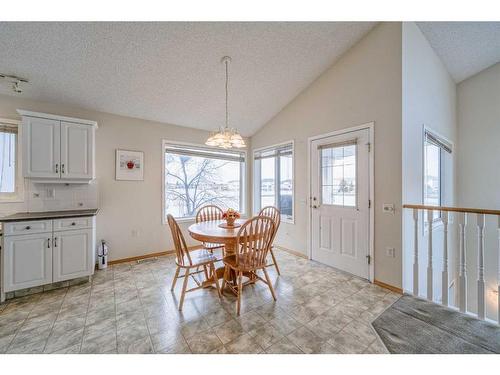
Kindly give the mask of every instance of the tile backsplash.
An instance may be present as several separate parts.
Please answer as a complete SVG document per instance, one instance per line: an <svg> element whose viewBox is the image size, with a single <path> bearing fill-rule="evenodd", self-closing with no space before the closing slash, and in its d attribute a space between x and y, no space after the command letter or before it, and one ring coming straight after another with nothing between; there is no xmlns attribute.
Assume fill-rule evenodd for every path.
<svg viewBox="0 0 500 375"><path fill-rule="evenodd" d="M46 184L34 183L31 181L26 182L27 188L25 192L25 196L28 212L53 211L79 209L89 209L98 207L98 189L97 182L95 180L88 184Z"/></svg>

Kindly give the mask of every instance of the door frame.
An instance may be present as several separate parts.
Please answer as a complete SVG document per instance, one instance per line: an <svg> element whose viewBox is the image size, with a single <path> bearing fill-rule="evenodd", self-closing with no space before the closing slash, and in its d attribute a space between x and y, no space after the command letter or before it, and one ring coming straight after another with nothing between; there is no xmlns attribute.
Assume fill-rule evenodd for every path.
<svg viewBox="0 0 500 375"><path fill-rule="evenodd" d="M308 217L307 234L308 258L312 260L312 208L311 204L312 194L312 179L311 160L312 142L324 138L341 135L352 132L368 129L369 131L369 142L370 146L369 159L369 198L371 202L369 209L369 253L371 261L369 267L369 281L374 282L375 261L374 244L374 208L375 206L374 193L374 128L375 122L372 121L367 123L314 136L308 138L307 172L308 180Z"/></svg>

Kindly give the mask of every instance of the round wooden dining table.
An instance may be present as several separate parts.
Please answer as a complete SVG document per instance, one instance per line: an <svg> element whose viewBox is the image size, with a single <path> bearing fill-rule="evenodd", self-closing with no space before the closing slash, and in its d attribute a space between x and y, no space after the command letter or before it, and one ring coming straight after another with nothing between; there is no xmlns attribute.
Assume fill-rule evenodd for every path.
<svg viewBox="0 0 500 375"><path fill-rule="evenodd" d="M226 222L225 220L203 221L205 222L196 223L189 226L188 231L192 238L202 242L222 244L224 245L223 256L227 256L234 255L236 250L236 240L238 232L241 227L248 219L238 219L234 222L241 225L234 228L222 228L218 225ZM218 278L222 278L224 273L224 267L222 267L217 269L217 274Z"/></svg>

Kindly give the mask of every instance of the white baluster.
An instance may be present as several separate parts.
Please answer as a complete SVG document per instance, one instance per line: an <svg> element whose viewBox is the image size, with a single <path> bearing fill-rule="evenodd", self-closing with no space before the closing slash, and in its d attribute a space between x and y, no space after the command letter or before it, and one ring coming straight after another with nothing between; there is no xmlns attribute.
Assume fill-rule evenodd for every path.
<svg viewBox="0 0 500 375"><path fill-rule="evenodd" d="M477 291L477 314L480 319L485 319L485 291L484 268L484 232L485 214L477 214L478 245L478 268Z"/></svg>
<svg viewBox="0 0 500 375"><path fill-rule="evenodd" d="M418 297L419 291L419 281L418 248L418 209L413 209L414 229L414 253L413 276L413 294Z"/></svg>
<svg viewBox="0 0 500 375"><path fill-rule="evenodd" d="M498 308L498 322L500 325L500 216L498 216L498 240L499 244L498 249L498 272L497 281L498 287L497 292L498 292L497 296Z"/></svg>
<svg viewBox="0 0 500 375"><path fill-rule="evenodd" d="M433 238L432 234L433 224L433 210L427 210L428 226L428 254L427 277L427 297L431 302L433 299L433 258L432 260L433 254L432 244Z"/></svg>
<svg viewBox="0 0 500 375"><path fill-rule="evenodd" d="M448 211L442 211L441 213L443 225L443 260L442 283L442 304L448 307L448 237Z"/></svg>
<svg viewBox="0 0 500 375"><path fill-rule="evenodd" d="M459 281L458 285L459 293L458 298L459 310L462 312L466 312L467 306L467 286L466 263L466 248L465 227L467 223L467 213L460 212L457 216L459 227Z"/></svg>

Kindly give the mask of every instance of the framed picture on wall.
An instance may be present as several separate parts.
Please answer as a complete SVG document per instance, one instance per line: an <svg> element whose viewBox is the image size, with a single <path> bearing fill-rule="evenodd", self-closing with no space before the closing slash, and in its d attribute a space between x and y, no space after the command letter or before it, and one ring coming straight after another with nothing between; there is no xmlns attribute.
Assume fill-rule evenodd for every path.
<svg viewBox="0 0 500 375"><path fill-rule="evenodd" d="M117 149L116 152L116 157L115 180L144 181L144 153L140 151L123 150Z"/></svg>

